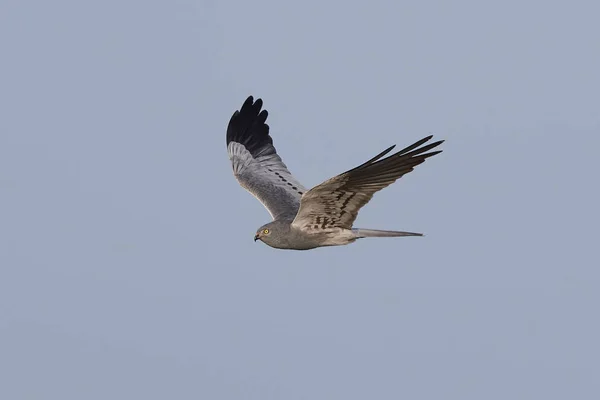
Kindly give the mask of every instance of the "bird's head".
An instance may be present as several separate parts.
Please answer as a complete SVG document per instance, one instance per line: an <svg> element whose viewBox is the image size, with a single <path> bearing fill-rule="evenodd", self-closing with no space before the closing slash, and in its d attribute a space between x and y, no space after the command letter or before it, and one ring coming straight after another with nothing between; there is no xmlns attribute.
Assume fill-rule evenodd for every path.
<svg viewBox="0 0 600 400"><path fill-rule="evenodd" d="M254 237L254 241L261 240L261 241L265 241L272 233L272 229L271 224L267 224L258 229Z"/></svg>
<svg viewBox="0 0 600 400"><path fill-rule="evenodd" d="M290 232L290 222L284 221L273 221L265 225L264 225L258 229L254 237L254 241L260 240L264 243L272 247L279 248L285 248L287 244L288 239L288 235Z"/></svg>

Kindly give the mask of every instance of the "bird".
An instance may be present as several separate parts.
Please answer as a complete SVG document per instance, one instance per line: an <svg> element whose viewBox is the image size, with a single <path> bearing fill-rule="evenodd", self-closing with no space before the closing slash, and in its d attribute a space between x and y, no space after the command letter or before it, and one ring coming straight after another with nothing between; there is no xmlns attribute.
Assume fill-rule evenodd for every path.
<svg viewBox="0 0 600 400"><path fill-rule="evenodd" d="M249 96L238 111L234 112L228 124L226 134L227 151L235 177L240 185L260 201L270 214L273 220L259 228L255 233L254 241L259 240L274 249L308 250L320 247L346 245L354 242L358 239L372 237L391 237L424 236L420 233L356 228L353 225L360 209L368 203L375 193L388 186L423 163L426 159L442 152L441 150L430 151L441 144L444 140L428 143L434 135L428 136L393 154L386 157L396 146L391 146L363 164L331 178L308 190L293 176L276 151L267 123L268 111L264 108L262 99Z"/></svg>

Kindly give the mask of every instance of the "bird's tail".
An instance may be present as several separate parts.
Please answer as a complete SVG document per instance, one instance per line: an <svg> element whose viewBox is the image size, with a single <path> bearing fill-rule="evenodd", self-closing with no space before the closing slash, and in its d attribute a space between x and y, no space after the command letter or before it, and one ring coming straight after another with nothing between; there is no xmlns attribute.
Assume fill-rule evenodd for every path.
<svg viewBox="0 0 600 400"><path fill-rule="evenodd" d="M399 231L375 230L371 229L353 228L352 230L357 238L376 237L392 237L415 236L422 236L424 234L418 233Z"/></svg>

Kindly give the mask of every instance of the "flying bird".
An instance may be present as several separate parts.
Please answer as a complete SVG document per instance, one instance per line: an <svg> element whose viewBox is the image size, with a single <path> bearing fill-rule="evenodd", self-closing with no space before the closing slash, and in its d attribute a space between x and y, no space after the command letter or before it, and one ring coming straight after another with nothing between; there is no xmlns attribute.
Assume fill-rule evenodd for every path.
<svg viewBox="0 0 600 400"><path fill-rule="evenodd" d="M308 190L292 175L276 151L266 123L268 112L262 109L263 103L261 99L255 100L250 95L238 111L234 112L228 124L226 138L228 155L232 165L234 175L240 185L257 198L271 214L273 221L260 227L253 238L259 240L272 247L282 249L306 250L324 246L346 245L360 238L381 237L423 236L419 233L353 228L353 224L361 207L367 204L375 193L393 183L430 157L442 151L429 151L440 145L443 141L426 144L433 136L428 136L389 156L384 158L396 146L391 146L365 163L332 178Z"/></svg>

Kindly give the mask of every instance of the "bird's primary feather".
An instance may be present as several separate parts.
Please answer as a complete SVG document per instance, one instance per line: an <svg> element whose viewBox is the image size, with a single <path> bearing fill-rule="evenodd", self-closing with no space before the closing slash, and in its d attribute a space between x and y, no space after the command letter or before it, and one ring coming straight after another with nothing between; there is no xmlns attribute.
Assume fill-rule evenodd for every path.
<svg viewBox="0 0 600 400"><path fill-rule="evenodd" d="M299 212L291 225L304 229L325 229L333 227L351 229L361 207L368 203L376 192L386 187L407 173L411 172L415 166L424 162L427 158L439 153L440 151L425 153L443 142L439 141L420 147L433 137L428 136L388 157L380 159L394 148L392 147L365 163L344 173L330 179L311 189L302 196Z"/></svg>
<svg viewBox="0 0 600 400"><path fill-rule="evenodd" d="M262 203L274 219L293 219L299 207L301 196L306 190L289 171L277 153L272 141L266 121L268 114L266 110L262 110L262 100L258 99L254 102L251 95L244 103L239 111L235 111L230 120L227 130L227 147L234 174L239 183Z"/></svg>

